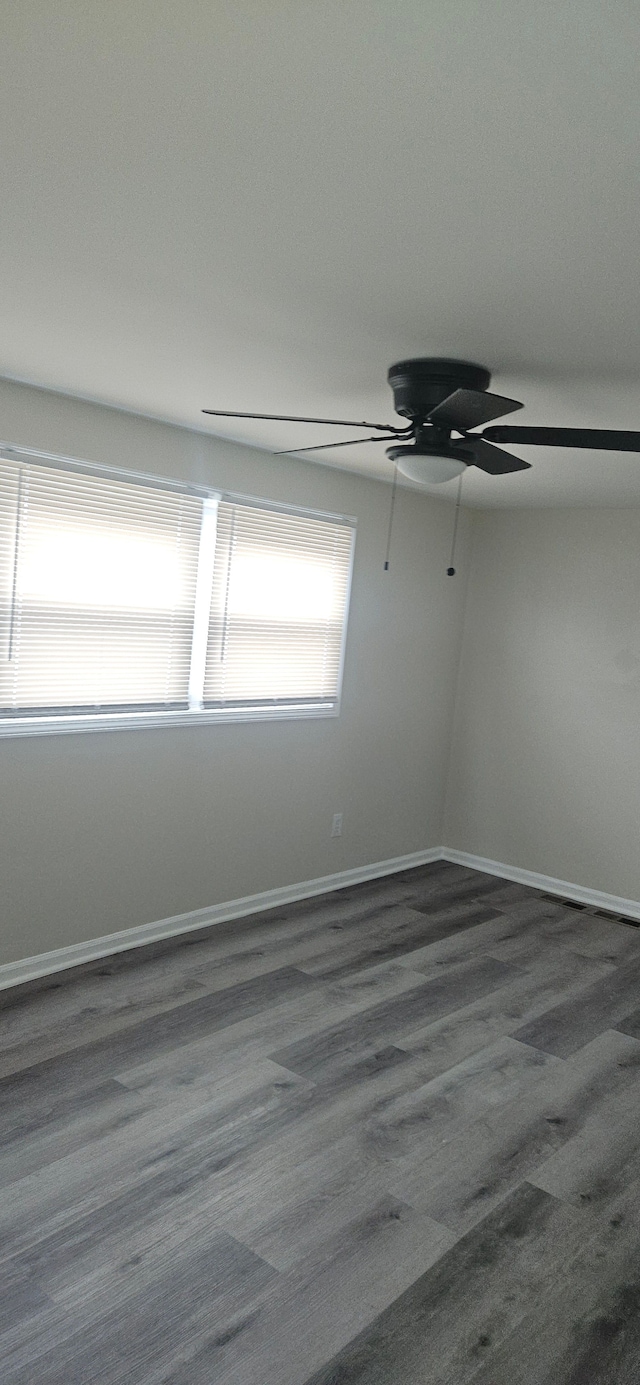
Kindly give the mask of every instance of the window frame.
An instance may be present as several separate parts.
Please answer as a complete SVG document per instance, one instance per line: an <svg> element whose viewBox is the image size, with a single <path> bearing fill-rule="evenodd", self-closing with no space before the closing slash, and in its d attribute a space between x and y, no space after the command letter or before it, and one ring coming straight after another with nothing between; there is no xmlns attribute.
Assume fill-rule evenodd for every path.
<svg viewBox="0 0 640 1385"><path fill-rule="evenodd" d="M99 712L64 710L50 714L0 713L0 739L27 736L69 734L128 729L140 729L338 717L340 712L356 540L357 517L322 511L186 481L180 481L146 472L100 464L7 443L0 443L0 460L23 461L131 484L196 496L205 502L206 524L216 523L218 506L222 502L251 506L264 510L338 524L351 530L349 566L346 589L336 698L272 703L267 702L219 707L203 707L197 691L204 678L203 658L207 648L202 636L202 624L208 617L210 595L206 591L206 569L202 575L199 563L194 610L192 649L199 645L199 660L189 684L189 708L128 709Z"/></svg>

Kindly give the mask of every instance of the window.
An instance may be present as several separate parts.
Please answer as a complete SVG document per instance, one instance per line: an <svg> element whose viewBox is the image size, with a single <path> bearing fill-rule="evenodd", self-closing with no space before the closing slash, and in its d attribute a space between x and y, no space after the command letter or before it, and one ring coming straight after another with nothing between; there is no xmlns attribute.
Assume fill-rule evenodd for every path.
<svg viewBox="0 0 640 1385"><path fill-rule="evenodd" d="M338 708L355 529L353 520L292 510L141 477L131 478L22 454L17 449L0 457L0 733L104 726L328 713Z"/></svg>
<svg viewBox="0 0 640 1385"><path fill-rule="evenodd" d="M298 702L336 699L339 686L343 628L350 566L351 529L337 523L222 502L219 511L204 685L205 705L266 701Z"/></svg>

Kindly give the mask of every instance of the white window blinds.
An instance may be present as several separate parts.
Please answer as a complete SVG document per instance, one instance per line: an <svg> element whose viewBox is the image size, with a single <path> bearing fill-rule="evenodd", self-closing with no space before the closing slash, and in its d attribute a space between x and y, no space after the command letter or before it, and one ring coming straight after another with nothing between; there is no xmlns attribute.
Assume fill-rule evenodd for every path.
<svg viewBox="0 0 640 1385"><path fill-rule="evenodd" d="M0 460L0 723L78 717L83 721L118 714L192 717L277 714L277 708L335 708L339 696L354 534L352 522L335 517L318 517L207 493L194 494L167 483L100 474L58 464L6 458Z"/></svg>
<svg viewBox="0 0 640 1385"><path fill-rule="evenodd" d="M191 495L49 467L0 461L0 608L0 704L6 713L22 710L85 709L186 706L202 501Z"/></svg>
<svg viewBox="0 0 640 1385"><path fill-rule="evenodd" d="M216 549L204 689L204 705L243 704L314 701L335 702L338 696L353 535L351 525L223 501L219 506Z"/></svg>

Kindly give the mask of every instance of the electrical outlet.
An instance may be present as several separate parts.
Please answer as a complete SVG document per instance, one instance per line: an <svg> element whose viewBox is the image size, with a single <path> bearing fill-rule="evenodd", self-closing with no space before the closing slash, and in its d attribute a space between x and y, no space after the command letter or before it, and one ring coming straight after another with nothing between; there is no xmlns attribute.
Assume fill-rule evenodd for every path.
<svg viewBox="0 0 640 1385"><path fill-rule="evenodd" d="M343 815L341 811L333 815L331 833L331 837L340 837L342 833Z"/></svg>

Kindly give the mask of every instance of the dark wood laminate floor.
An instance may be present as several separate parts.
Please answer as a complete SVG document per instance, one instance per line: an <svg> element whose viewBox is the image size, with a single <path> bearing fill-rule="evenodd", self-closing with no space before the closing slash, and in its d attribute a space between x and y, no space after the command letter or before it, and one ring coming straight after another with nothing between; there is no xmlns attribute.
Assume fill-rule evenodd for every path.
<svg viewBox="0 0 640 1385"><path fill-rule="evenodd" d="M640 1381L640 929L550 900L537 892L454 865L439 863L103 962L0 999L0 1377L5 1385L404 1385L635 1385Z"/></svg>

